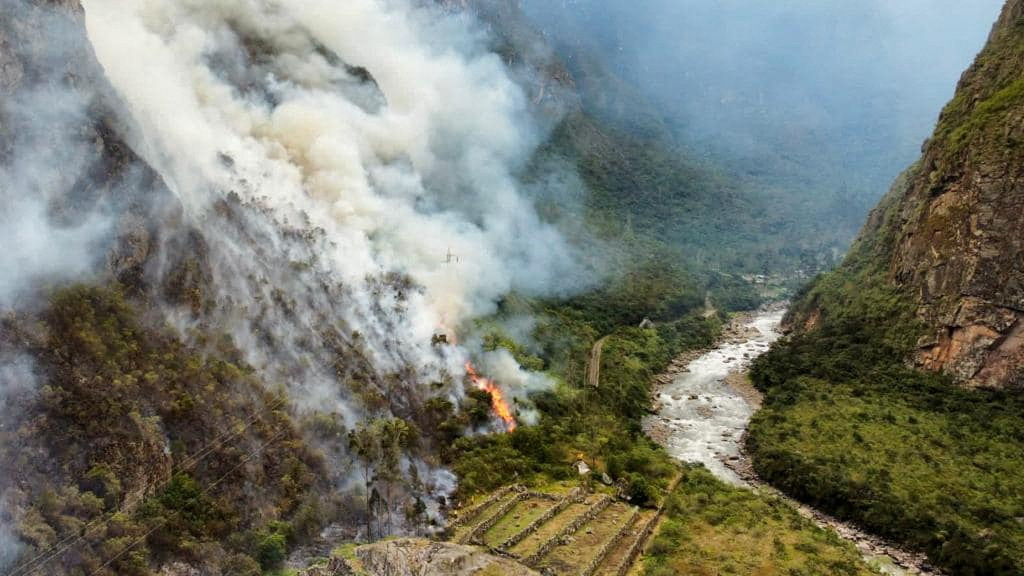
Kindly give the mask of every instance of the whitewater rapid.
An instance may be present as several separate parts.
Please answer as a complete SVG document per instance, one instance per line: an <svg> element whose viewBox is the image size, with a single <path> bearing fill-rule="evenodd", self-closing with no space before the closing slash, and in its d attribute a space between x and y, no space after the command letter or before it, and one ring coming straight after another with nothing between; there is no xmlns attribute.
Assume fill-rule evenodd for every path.
<svg viewBox="0 0 1024 576"><path fill-rule="evenodd" d="M686 462L703 464L718 478L735 485L748 485L724 462L741 459L741 439L756 408L741 390L730 383L730 374L739 374L745 371L753 359L762 354L782 335L778 330L785 310L779 308L758 311L741 324L740 328L718 345L690 362L684 371L674 376L670 383L660 389L657 400L660 407L658 416L647 422L648 427L661 427L663 443L673 457Z"/></svg>
<svg viewBox="0 0 1024 576"><path fill-rule="evenodd" d="M742 477L734 470L750 468L742 449L743 436L754 413L760 406L760 396L747 381L746 372L752 361L769 350L771 344L781 337L780 326L786 310L781 307L771 307L753 313L729 326L722 341L715 347L688 361L683 369L660 387L657 398L658 414L647 418L644 423L645 430L668 450L673 457L685 462L702 464L718 478L733 485L755 490L767 491L786 500L801 514L825 529L834 530L840 537L853 543L869 565L889 576L942 575L928 565L926 555L907 551L867 533L856 527L789 498L756 479L752 472Z"/></svg>

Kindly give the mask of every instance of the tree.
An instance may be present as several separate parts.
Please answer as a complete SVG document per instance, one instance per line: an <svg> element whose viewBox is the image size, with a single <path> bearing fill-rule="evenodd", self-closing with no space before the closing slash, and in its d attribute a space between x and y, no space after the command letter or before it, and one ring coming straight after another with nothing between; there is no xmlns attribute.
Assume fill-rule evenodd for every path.
<svg viewBox="0 0 1024 576"><path fill-rule="evenodd" d="M373 538L372 523L380 508L384 509L388 534L393 533L392 512L392 497L395 484L402 480L401 459L404 451L413 439L413 430L407 422L401 419L389 419L380 418L360 424L355 430L350 432L348 437L350 450L361 461L366 494L367 533L369 539ZM384 494L378 493L378 483ZM378 534L382 534L383 530L378 529Z"/></svg>
<svg viewBox="0 0 1024 576"><path fill-rule="evenodd" d="M379 430L378 436L381 443L381 460L377 476L383 481L385 493L384 497L386 508L388 536L393 532L392 517L392 492L394 484L402 480L401 457L403 452L412 436L412 430L408 423L401 419L375 420L375 425Z"/></svg>
<svg viewBox="0 0 1024 576"><path fill-rule="evenodd" d="M375 427L364 422L355 429L349 432L348 441L350 451L358 458L362 465L365 492L366 496L366 517L367 537L369 541L373 539L372 531L373 511L371 497L372 489L373 471L380 458L380 444Z"/></svg>

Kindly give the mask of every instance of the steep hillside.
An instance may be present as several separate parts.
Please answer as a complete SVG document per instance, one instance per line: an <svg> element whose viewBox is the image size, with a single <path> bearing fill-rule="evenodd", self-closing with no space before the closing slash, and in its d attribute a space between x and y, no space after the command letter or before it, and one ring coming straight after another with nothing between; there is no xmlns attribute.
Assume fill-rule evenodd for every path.
<svg viewBox="0 0 1024 576"><path fill-rule="evenodd" d="M925 369L945 371L970 386L1024 387L1024 324L1024 239L1020 232L1024 217L1024 123L1024 4L1013 0L1007 4L983 52L961 80L955 98L942 113L935 135L928 143L907 194L899 202L890 269L892 277L920 305L919 314L931 330L930 337L921 341L917 360Z"/></svg>
<svg viewBox="0 0 1024 576"><path fill-rule="evenodd" d="M1020 81L1024 68L1024 9L1019 2L1009 2L995 26L987 46L961 80L954 100L944 109L933 137L925 145L922 159L912 167L872 215L845 269L862 271L880 259L884 277L876 279L899 287L926 326L914 356L915 364L927 370L944 372L970 387L1022 387L1020 368L1024 362L1021 318L1024 307L1024 245L1019 231L1024 215L1021 175L1024 159L1018 127L1024 117L1024 90ZM812 306L802 314L828 314L826 303L819 307Z"/></svg>
<svg viewBox="0 0 1024 576"><path fill-rule="evenodd" d="M343 277L335 258L363 266L354 236L312 224L308 211L271 205L268 193L283 191L283 181L267 185L268 160L243 175L243 162L216 148L203 155L190 145L181 157L229 175L221 182L204 181L196 164L177 174L174 150L154 151L162 135L146 134L148 119L99 62L80 2L24 0L0 4L0 263L4 271L0 288L0 570L6 574L147 574L169 564L205 573L253 574L280 567L290 549L315 542L324 527L333 524L336 539L436 528L455 480L441 466L435 440L504 428L490 410L491 396L463 377L465 354L453 346L432 345L430 335L441 323L407 311L422 304L422 289L398 265L370 265ZM237 30L236 42L209 60L226 82L237 82L241 99L255 98L269 75L245 69L245 64L271 66L270 40L251 30ZM301 34L296 37L310 60L329 68L332 89L355 108L380 106L374 78ZM184 119L184 102L173 101L176 122ZM455 284L447 294L457 306L462 296ZM427 255L436 271L444 251Z"/></svg>
<svg viewBox="0 0 1024 576"><path fill-rule="evenodd" d="M355 14L387 22L397 37L372 33L363 43L342 43L333 31L354 15L328 11L335 28L318 30L323 15L297 3L303 22L258 3L158 2L172 28L136 3L19 1L0 3L0 265L0 566L14 574L261 573L342 540L439 531L459 479L466 493L509 481L488 447L523 449L532 458L506 461L512 473L568 477L567 454L580 448L621 460L613 474L644 495L652 467L666 483L675 467L645 441L635 420L648 402L650 374L681 348L708 342L717 320L700 317L705 291L653 232L629 242L605 231L626 237L634 183L654 194L633 207L652 219L652 204L667 200L683 174L659 147L643 143L621 163L604 166L625 137L584 117L569 74L542 53L524 67L485 51L460 14L449 18L431 9ZM620 388L603 391L605 410L593 411L591 395L576 389L580 366L595 338L619 332L609 358L629 358ZM524 425L543 413L593 413L563 431L560 419L509 436L496 408L500 391ZM572 180L583 157L605 177L620 171L618 187L599 190ZM499 384L467 375L468 361L500 376ZM502 330L526 324L533 332L516 345ZM753 296L742 286L719 282L741 302ZM565 143L582 126L585 154ZM660 321L656 330L634 328L645 316ZM375 51L363 51L369 41L393 42ZM693 194L673 199L675 214ZM454 33L451 51L434 50Z"/></svg>
<svg viewBox="0 0 1024 576"><path fill-rule="evenodd" d="M1024 401L1020 394L1022 366L1021 315L1021 229L1024 217L1020 179L1024 156L1018 142L1024 103L1020 86L1024 71L1024 2L1009 0L993 30L988 44L964 75L920 161L900 177L870 217L849 256L838 269L817 279L795 300L788 320L793 334L754 364L754 379L767 394L766 406L753 422L748 442L759 474L791 494L928 552L933 561L957 574L1017 574L1024 570L1024 485L1021 481Z"/></svg>
<svg viewBox="0 0 1024 576"><path fill-rule="evenodd" d="M18 310L5 313L0 330L0 393L4 394L1 483L4 524L0 529L0 564L15 574L60 574L68 565L95 573L137 573L148 558L185 555L182 550L206 541L206 566L242 574L258 570L259 564L241 550L253 553L273 530L257 534L269 522L294 516L304 493L327 478L321 458L308 450L281 397L272 395L228 347L217 358L185 345L161 326L147 301L158 299L187 306L187 293L202 288L202 237L182 222L182 208L158 176L122 139L126 128L116 111L122 105L105 79L85 35L82 10L76 1L47 4L5 4L0 26L0 187L5 205L4 234L13 233L21 250L34 234L49 235L27 248L28 261L3 262L9 275L0 294L0 305ZM12 566L9 517L16 518L23 561ZM61 280L85 276L99 286L50 289ZM251 530L250 544L220 546L212 542ZM318 512L306 502L307 530L316 530ZM270 480L292 474L288 488ZM256 486L247 493L239 488L242 477ZM268 515L259 511L263 505L277 509Z"/></svg>

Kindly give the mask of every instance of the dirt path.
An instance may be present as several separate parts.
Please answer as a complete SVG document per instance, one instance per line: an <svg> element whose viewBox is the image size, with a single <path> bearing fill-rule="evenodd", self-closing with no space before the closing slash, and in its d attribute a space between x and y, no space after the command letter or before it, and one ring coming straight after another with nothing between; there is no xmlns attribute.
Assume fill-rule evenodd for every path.
<svg viewBox="0 0 1024 576"><path fill-rule="evenodd" d="M603 347L609 336L604 336L595 342L592 349L588 360L587 375L587 385L596 388L599 386L600 371L601 365L601 360Z"/></svg>

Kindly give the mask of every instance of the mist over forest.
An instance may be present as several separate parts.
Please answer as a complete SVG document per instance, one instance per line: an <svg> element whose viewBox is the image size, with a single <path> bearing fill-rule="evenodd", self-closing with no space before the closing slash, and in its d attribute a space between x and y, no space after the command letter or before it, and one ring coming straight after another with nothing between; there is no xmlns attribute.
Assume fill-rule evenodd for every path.
<svg viewBox="0 0 1024 576"><path fill-rule="evenodd" d="M697 154L706 155L749 178L755 187L772 187L814 196L819 203L832 203L826 215L853 235L867 211L886 190L894 177L915 159L961 74L983 45L1002 1L927 0L854 2L803 0L703 0L630 2L619 0L524 0L523 8L572 66L584 66L585 54L597 52L603 65L637 89L663 115L673 134Z"/></svg>

